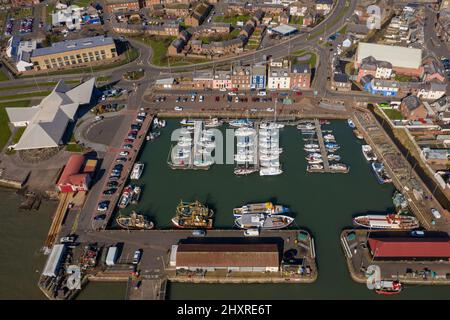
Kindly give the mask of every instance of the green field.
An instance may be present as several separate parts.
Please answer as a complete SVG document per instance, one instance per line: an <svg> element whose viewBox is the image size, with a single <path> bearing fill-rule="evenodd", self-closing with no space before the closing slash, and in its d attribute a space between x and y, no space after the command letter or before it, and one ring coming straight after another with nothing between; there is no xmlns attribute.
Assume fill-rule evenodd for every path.
<svg viewBox="0 0 450 320"><path fill-rule="evenodd" d="M304 17L300 16L291 16L289 22L291 24L299 25L303 25L303 23Z"/></svg>
<svg viewBox="0 0 450 320"><path fill-rule="evenodd" d="M214 21L216 22L229 23L233 25L236 25L238 21L239 22L244 22L244 23L250 19L250 15L227 15L223 16L218 16L214 17Z"/></svg>
<svg viewBox="0 0 450 320"><path fill-rule="evenodd" d="M402 120L403 118L402 114L399 110L393 109L383 109L384 113L392 120Z"/></svg>
<svg viewBox="0 0 450 320"><path fill-rule="evenodd" d="M46 96L50 94L52 92L50 91L36 91L38 92L23 93L14 95L10 95L0 96L0 101L3 100L13 100L25 98L40 97Z"/></svg>
<svg viewBox="0 0 450 320"><path fill-rule="evenodd" d="M3 70L0 70L0 81L5 81L9 80L8 76L5 74Z"/></svg>
<svg viewBox="0 0 450 320"><path fill-rule="evenodd" d="M9 119L6 112L5 108L8 107L29 107L30 105L30 101L28 100L23 100L25 101L8 102L0 103L0 150L3 150L11 135L11 132L8 123L9 123Z"/></svg>

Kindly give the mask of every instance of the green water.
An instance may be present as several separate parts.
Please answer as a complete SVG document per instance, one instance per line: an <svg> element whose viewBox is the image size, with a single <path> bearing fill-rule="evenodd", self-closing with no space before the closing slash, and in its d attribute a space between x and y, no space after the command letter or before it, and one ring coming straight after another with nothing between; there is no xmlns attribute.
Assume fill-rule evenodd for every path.
<svg viewBox="0 0 450 320"><path fill-rule="evenodd" d="M172 130L178 127L177 121L168 121L168 125L159 139L146 145L140 159L147 164L141 181L144 186L141 201L138 206L129 208L145 212L161 227L168 227L176 206L180 199L188 201L197 199L207 203L215 210L215 227L231 228L233 223L231 209L246 202L272 200L278 203L290 206L298 226L310 230L315 239L319 276L315 283L306 285L229 285L168 284L167 299L378 299L383 298L367 290L364 285L354 283L349 277L339 240L340 231L351 224L351 217L358 213L369 211L387 211L392 205L391 197L394 187L378 185L360 150L360 142L355 138L345 122L333 122L329 128L334 130L337 141L342 147L337 153L341 155L344 162L351 166L350 174L305 174L306 163L300 133L295 128L286 128L282 130L280 146L284 149L281 159L285 173L276 177L261 177L257 175L245 177L234 177L232 165L216 165L209 171L174 171L168 168L166 162L170 144L169 138ZM19 212L18 207L18 198L13 192L0 189L0 196L2 200L0 235L0 299L39 299L44 298L37 287L37 280L46 259L39 252L48 230L51 215L56 206L55 202L44 204L38 213ZM77 299L124 299L125 283L90 283ZM411 286L406 288L402 294L388 299L449 299L450 287Z"/></svg>

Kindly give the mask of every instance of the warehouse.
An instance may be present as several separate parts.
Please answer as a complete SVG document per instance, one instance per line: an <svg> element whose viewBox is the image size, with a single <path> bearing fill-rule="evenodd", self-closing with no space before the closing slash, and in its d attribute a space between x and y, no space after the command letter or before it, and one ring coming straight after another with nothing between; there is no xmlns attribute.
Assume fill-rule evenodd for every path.
<svg viewBox="0 0 450 320"><path fill-rule="evenodd" d="M393 70L399 73L412 76L421 76L423 72L422 61L422 50L420 49L411 48L396 46L392 46L369 43L364 43L360 42L355 57L355 67L359 68L363 60L371 56L378 61L388 62L392 64Z"/></svg>
<svg viewBox="0 0 450 320"><path fill-rule="evenodd" d="M184 269L185 270L195 271L200 269L206 271L218 271L220 270L242 272L275 272L279 271L280 261L278 245L273 243L268 244L260 243L247 244L239 243L182 243L172 247L171 264L178 270Z"/></svg>
<svg viewBox="0 0 450 320"><path fill-rule="evenodd" d="M445 260L450 261L450 239L446 233L438 232L427 232L424 236L418 237L413 237L408 234L400 233L393 234L381 232L371 234L368 243L371 254L375 260Z"/></svg>

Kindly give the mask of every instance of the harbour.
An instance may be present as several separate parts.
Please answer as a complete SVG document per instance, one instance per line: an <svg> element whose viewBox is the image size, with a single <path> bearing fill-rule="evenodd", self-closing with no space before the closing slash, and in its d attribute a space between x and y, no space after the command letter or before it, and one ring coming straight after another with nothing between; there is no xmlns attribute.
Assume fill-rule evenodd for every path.
<svg viewBox="0 0 450 320"><path fill-rule="evenodd" d="M213 206L216 212L215 219L215 227L231 229L233 224L232 208L253 201L269 200L288 205L298 225L306 227L313 232L319 272L319 276L315 282L305 287L285 284L227 284L204 284L168 283L166 295L167 299L186 298L197 298L220 297L228 292L228 298L263 297L264 292L268 298L276 286L282 286L282 290L276 290L278 298L312 298L316 297L343 298L341 288L348 288L346 297L374 299L378 298L363 285L354 283L349 276L340 246L339 237L342 228L351 224L351 218L354 213L367 211L386 212L392 207L392 198L393 189L391 185L379 185L361 153L361 145L344 122L340 121L331 124L342 146L341 154L347 159L352 167L352 172L347 175L319 175L309 176L300 168L306 166L297 163L304 160L302 151L290 136L298 136L294 127L284 129L280 140L287 152L296 152L283 160L287 174L274 177L245 176L241 177L233 175L233 165L214 166L208 173L201 171L174 171L167 167L164 160L169 141L164 139L155 140L145 146L139 159L147 165L141 179L137 182L143 186L143 194L140 202L126 209L130 211L136 209L149 215L159 228L166 229L171 228L170 219L180 198L193 200L198 199ZM428 298L427 294L443 294L449 290L445 287L436 288L432 291L423 286L405 290L400 297ZM82 292L78 298L90 297L93 291L100 295L105 284L91 281L86 288L87 293ZM167 187L174 191L174 195L163 187L148 189L152 181L159 181L168 179ZM265 179L278 180L277 192L269 185L265 185ZM293 191L290 185L297 181L302 181L302 188ZM120 288L114 298L121 299L125 298L125 293ZM346 190L337 190L333 187L336 183L347 186ZM179 125L173 121L168 121L168 130ZM124 231L102 231L106 235L112 232L121 232L125 237L128 232ZM226 196L223 191L228 187L232 195ZM122 281L120 286L125 292L126 282ZM196 189L190 188L192 181L196 181ZM221 181L220 186L207 181L217 181ZM323 215L328 219L318 219L317 214ZM244 184L239 190L235 190L238 184ZM339 201L349 197L353 201ZM320 201L326 195L328 201ZM239 286L239 293L234 292L236 287ZM183 179L176 178L181 174ZM274 194L280 194L275 199ZM334 286L340 286L338 291ZM176 185L178 190L173 190Z"/></svg>

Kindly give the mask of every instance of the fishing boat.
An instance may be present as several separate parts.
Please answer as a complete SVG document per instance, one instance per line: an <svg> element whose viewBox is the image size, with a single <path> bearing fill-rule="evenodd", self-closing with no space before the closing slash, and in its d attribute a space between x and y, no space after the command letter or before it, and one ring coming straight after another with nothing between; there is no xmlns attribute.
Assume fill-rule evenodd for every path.
<svg viewBox="0 0 450 320"><path fill-rule="evenodd" d="M134 204L138 203L139 199L140 199L141 191L142 191L140 186L136 186L133 188L133 192L132 199L131 203Z"/></svg>
<svg viewBox="0 0 450 320"><path fill-rule="evenodd" d="M330 164L329 168L330 168L331 171L340 172L342 172L347 173L349 170L349 166L343 163L336 163L334 164Z"/></svg>
<svg viewBox="0 0 450 320"><path fill-rule="evenodd" d="M212 228L213 220L213 211L198 201L195 201L191 203L180 201L180 202L176 209L176 215L172 218L172 222L175 226L179 228L192 229L208 229Z"/></svg>
<svg viewBox="0 0 450 320"><path fill-rule="evenodd" d="M154 228L154 224L153 222L146 219L144 215L137 214L134 210L130 216L118 216L116 219L117 224L122 228L126 229L135 230L149 230Z"/></svg>
<svg viewBox="0 0 450 320"><path fill-rule="evenodd" d="M274 130L270 129L267 130L261 129L259 132L260 135L265 137L269 136L270 137L277 136L278 134L278 130Z"/></svg>
<svg viewBox="0 0 450 320"><path fill-rule="evenodd" d="M341 157L339 155L335 154L328 154L327 157L329 161L340 161L341 159Z"/></svg>
<svg viewBox="0 0 450 320"><path fill-rule="evenodd" d="M262 167L280 167L280 163L279 160L271 160L269 161L261 161L260 164Z"/></svg>
<svg viewBox="0 0 450 320"><path fill-rule="evenodd" d="M259 170L255 169L257 168L235 168L234 170L234 174L237 175L248 175L253 173Z"/></svg>
<svg viewBox="0 0 450 320"><path fill-rule="evenodd" d="M140 179L141 176L143 172L144 168L144 164L139 162L137 162L133 167L132 171L130 175L130 179L132 180L136 180Z"/></svg>
<svg viewBox="0 0 450 320"><path fill-rule="evenodd" d="M308 164L322 164L323 162L323 160L321 159L317 159L318 158L314 159L310 159L306 161L308 161Z"/></svg>
<svg viewBox="0 0 450 320"><path fill-rule="evenodd" d="M353 224L363 227L373 229L403 230L410 230L415 229L420 227L418 220L412 216L393 214L386 215L367 215L355 217L353 220Z"/></svg>
<svg viewBox="0 0 450 320"><path fill-rule="evenodd" d="M193 120L185 119L185 118L181 120L180 123L181 125L186 126L192 126L192 128L195 124L195 121Z"/></svg>
<svg viewBox="0 0 450 320"><path fill-rule="evenodd" d="M320 149L318 148L304 148L304 152L305 151L309 153L313 153L320 152Z"/></svg>
<svg viewBox="0 0 450 320"><path fill-rule="evenodd" d="M375 287L375 291L377 294L384 295L394 295L400 293L402 290L402 286L400 282L399 281L383 280L379 282L379 284Z"/></svg>
<svg viewBox="0 0 450 320"><path fill-rule="evenodd" d="M249 162L250 163L254 161L254 159L253 155L244 153L240 154L236 154L234 157L235 161L237 162L241 162L241 163L245 162Z"/></svg>
<svg viewBox="0 0 450 320"><path fill-rule="evenodd" d="M356 127L356 126L352 120L353 119L347 119L347 122L350 128L355 129Z"/></svg>
<svg viewBox="0 0 450 320"><path fill-rule="evenodd" d="M362 145L362 152L367 161L376 161L377 159L376 155L375 155L371 146L369 145Z"/></svg>
<svg viewBox="0 0 450 320"><path fill-rule="evenodd" d="M279 159L279 155L277 154L273 154L270 153L266 154L260 154L260 160L264 161L268 161L275 160Z"/></svg>
<svg viewBox="0 0 450 320"><path fill-rule="evenodd" d="M259 174L260 172L260 176L270 176L282 174L283 172L281 168L272 167L269 167L265 168L261 168Z"/></svg>
<svg viewBox="0 0 450 320"><path fill-rule="evenodd" d="M365 139L364 138L363 136L358 129L354 129L353 132L356 137L361 140Z"/></svg>
<svg viewBox="0 0 450 320"><path fill-rule="evenodd" d="M304 123L306 124L301 124L297 125L297 127L296 128L300 130L313 130L315 129L315 125L312 123Z"/></svg>
<svg viewBox="0 0 450 320"><path fill-rule="evenodd" d="M311 165L307 165L307 170L308 172L318 170L323 170L324 168L324 166L320 164L309 164Z"/></svg>
<svg viewBox="0 0 450 320"><path fill-rule="evenodd" d="M260 152L262 154L269 154L280 155L283 151L283 149L281 148L265 148L261 147Z"/></svg>
<svg viewBox="0 0 450 320"><path fill-rule="evenodd" d="M156 131L154 132L148 133L150 134L146 136L146 140L149 141L155 140L157 138L161 135L161 132L160 131Z"/></svg>
<svg viewBox="0 0 450 320"><path fill-rule="evenodd" d="M393 181L392 180L386 172L383 164L379 162L375 161L376 162L372 162L371 166L374 172L379 183L382 184L390 183Z"/></svg>
<svg viewBox="0 0 450 320"><path fill-rule="evenodd" d="M331 134L327 134L322 137L326 140L332 141L335 141L335 136Z"/></svg>
<svg viewBox="0 0 450 320"><path fill-rule="evenodd" d="M220 127L223 123L223 121L218 119L219 118L211 118L213 119L206 120L204 126L207 128L211 128Z"/></svg>
<svg viewBox="0 0 450 320"><path fill-rule="evenodd" d="M305 144L304 147L306 149L314 149L319 148L319 145L317 144Z"/></svg>
<svg viewBox="0 0 450 320"><path fill-rule="evenodd" d="M263 129L280 129L284 128L284 124L277 123L273 122L264 122L260 124L260 128Z"/></svg>
<svg viewBox="0 0 450 320"><path fill-rule="evenodd" d="M230 126L239 128L244 127L246 127L253 126L253 122L247 119L236 119L229 122L229 124Z"/></svg>
<svg viewBox="0 0 450 320"><path fill-rule="evenodd" d="M405 209L408 207L408 202L405 197L401 192L397 191L395 191L395 192L392 199L393 201L393 203L396 209L404 210Z"/></svg>
<svg viewBox="0 0 450 320"><path fill-rule="evenodd" d="M325 147L329 149L338 149L341 147L337 144L332 142L327 142L329 143L325 143Z"/></svg>
<svg viewBox="0 0 450 320"><path fill-rule="evenodd" d="M256 133L255 129L246 127L242 127L242 128L237 129L234 134L238 137L246 137L251 136L255 134L257 134Z"/></svg>
<svg viewBox="0 0 450 320"><path fill-rule="evenodd" d="M239 147L244 148L253 146L254 142L252 141L239 141L241 142L237 142L237 147Z"/></svg>
<svg viewBox="0 0 450 320"><path fill-rule="evenodd" d="M240 217L245 214L249 214L262 213L271 215L284 214L289 212L289 208L286 207L281 205L275 205L271 202L267 202L263 203L257 203L247 204L233 209L233 216L236 218Z"/></svg>
<svg viewBox="0 0 450 320"><path fill-rule="evenodd" d="M122 209L127 207L131 200L133 195L133 189L131 185L125 187L119 201L118 207Z"/></svg>
<svg viewBox="0 0 450 320"><path fill-rule="evenodd" d="M330 121L325 119L321 119L320 121L319 119L319 123L322 125L329 125L331 122Z"/></svg>
<svg viewBox="0 0 450 320"><path fill-rule="evenodd" d="M235 224L238 228L245 229L254 229L269 230L280 229L288 227L294 220L294 218L284 215L268 215L261 213L254 214L245 214L241 216L235 220Z"/></svg>

